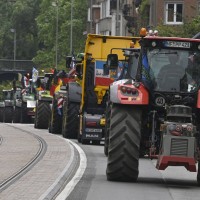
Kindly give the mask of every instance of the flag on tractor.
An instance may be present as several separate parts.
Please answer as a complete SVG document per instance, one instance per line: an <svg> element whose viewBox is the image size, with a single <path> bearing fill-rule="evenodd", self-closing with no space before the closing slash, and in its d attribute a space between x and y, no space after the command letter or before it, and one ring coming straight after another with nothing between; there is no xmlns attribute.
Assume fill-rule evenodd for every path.
<svg viewBox="0 0 200 200"><path fill-rule="evenodd" d="M32 82L35 83L36 82L38 78L38 74L39 74L37 69L33 67L32 72Z"/></svg>

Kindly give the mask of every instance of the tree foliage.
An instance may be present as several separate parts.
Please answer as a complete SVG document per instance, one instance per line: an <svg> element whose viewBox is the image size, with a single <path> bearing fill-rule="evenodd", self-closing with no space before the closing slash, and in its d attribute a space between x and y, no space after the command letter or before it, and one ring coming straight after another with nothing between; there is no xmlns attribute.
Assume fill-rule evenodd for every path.
<svg viewBox="0 0 200 200"><path fill-rule="evenodd" d="M83 51L84 49L85 36L82 35L86 28L87 14L87 0L17 0L0 0L0 18L1 22L0 31L0 59L13 59L14 33L10 31L12 29L16 31L16 60L32 60L43 67L52 67L55 65L56 25L56 18L57 20L56 9L58 8L58 63L60 67L64 65L66 55L70 54L70 40L71 22L73 26L73 51L76 53ZM71 20L71 8L73 8L73 20ZM52 6L53 1L57 4L57 7Z"/></svg>
<svg viewBox="0 0 200 200"><path fill-rule="evenodd" d="M73 35L72 39L73 49L74 52L78 52L83 51L84 42L85 38L82 34L86 27L87 6L86 1L73 0L73 10L72 21L71 18L71 0L57 0L57 7L53 7L51 2L48 0L43 0L40 6L41 13L36 19L38 27L38 31L39 41L41 48L37 53L37 56L33 59L37 62L45 62L47 65L52 67L52 63L56 64L55 63L55 58L56 50L55 46L56 44L56 40L57 10L58 8L58 59L59 63L64 65L64 60L66 55L71 54L70 50L71 36L71 27L72 25Z"/></svg>
<svg viewBox="0 0 200 200"><path fill-rule="evenodd" d="M87 17L87 0L0 0L0 19L1 23L0 30L0 59L13 59L14 52L13 48L14 44L14 33L10 31L13 29L16 31L16 44L17 48L16 55L16 60L32 60L43 68L45 67L50 68L55 67L56 41L56 29L57 9L58 7L58 64L59 68L64 68L66 55L71 54L70 45L73 44L73 51L75 54L84 51L85 41L86 37L83 33L86 29ZM192 37L200 31L200 18L199 16L190 21L186 22L181 26L173 26L159 25L154 28L159 30L159 35L164 36L169 36ZM141 22L139 27L148 22L148 12L146 12L149 7L149 0L137 1L140 2L140 14L145 23ZM51 6L53 1L57 3L57 7ZM71 18L71 7L73 12L72 21ZM71 39L71 26L73 31Z"/></svg>

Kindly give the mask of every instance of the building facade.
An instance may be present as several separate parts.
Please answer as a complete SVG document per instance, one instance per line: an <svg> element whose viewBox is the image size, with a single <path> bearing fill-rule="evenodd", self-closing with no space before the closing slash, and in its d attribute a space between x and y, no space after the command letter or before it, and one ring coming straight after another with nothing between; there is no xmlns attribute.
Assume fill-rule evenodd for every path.
<svg viewBox="0 0 200 200"><path fill-rule="evenodd" d="M142 27L148 26L155 27L160 24L169 25L182 25L186 22L192 21L191 20L200 14L200 0L88 0L88 20L87 33L99 34L106 35L115 35L119 36L121 35L125 36L134 35Z"/></svg>

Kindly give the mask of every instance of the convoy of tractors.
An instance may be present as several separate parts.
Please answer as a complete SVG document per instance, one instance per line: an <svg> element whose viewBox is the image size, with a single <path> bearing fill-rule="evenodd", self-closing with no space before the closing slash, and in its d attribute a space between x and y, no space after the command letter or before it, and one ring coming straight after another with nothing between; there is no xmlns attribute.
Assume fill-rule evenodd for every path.
<svg viewBox="0 0 200 200"><path fill-rule="evenodd" d="M66 66L69 72L55 70L51 73L45 73L44 76L38 77L36 82L30 82L29 87L19 88L13 87L13 89L3 91L3 99L0 103L0 122L27 123L34 122L34 127L40 129L48 129L49 133L56 134L62 134L63 138L77 139L80 144L99 144L104 140L104 153L107 158L107 166L106 173L108 181L137 181L139 173L139 158L143 157L157 160L156 168L163 171L169 166L182 166L191 172L197 172L197 182L200 187L200 81L200 39L172 37L161 37L152 32L150 36L144 27L140 33L140 37L107 36L88 34L85 46L85 51L75 56L67 56L66 61Z"/></svg>

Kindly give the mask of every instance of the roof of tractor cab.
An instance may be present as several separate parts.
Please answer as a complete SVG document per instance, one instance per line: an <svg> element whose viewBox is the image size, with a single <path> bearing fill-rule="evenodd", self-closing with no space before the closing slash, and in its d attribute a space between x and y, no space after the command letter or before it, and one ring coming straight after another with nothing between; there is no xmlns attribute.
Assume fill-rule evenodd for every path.
<svg viewBox="0 0 200 200"><path fill-rule="evenodd" d="M167 37L151 36L147 36L143 38L142 37L140 44L145 47L154 48L159 48L174 49L191 50L193 50L200 51L200 39L187 38L175 37Z"/></svg>
<svg viewBox="0 0 200 200"><path fill-rule="evenodd" d="M200 42L200 39L189 38L175 37L168 37L154 36L148 36L144 37L144 39L151 40L166 40L177 41L181 41L196 42Z"/></svg>

